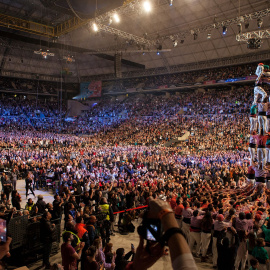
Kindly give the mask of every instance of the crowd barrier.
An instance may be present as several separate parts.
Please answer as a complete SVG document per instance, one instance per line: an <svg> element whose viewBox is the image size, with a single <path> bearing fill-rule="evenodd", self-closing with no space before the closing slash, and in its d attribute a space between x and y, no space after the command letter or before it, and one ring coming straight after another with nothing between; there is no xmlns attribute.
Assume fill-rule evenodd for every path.
<svg viewBox="0 0 270 270"><path fill-rule="evenodd" d="M27 215L23 215L25 216L20 216L11 218L7 226L7 230L8 234L12 239L10 249L13 250L21 248L23 253L29 253L33 251L41 250L43 248L43 244L41 241L40 222L38 221L33 222ZM61 224L60 219L56 219L58 220L53 220L50 222L55 224L56 229L52 237L53 241L53 247L59 247L60 240L61 234L61 227L60 229Z"/></svg>
<svg viewBox="0 0 270 270"><path fill-rule="evenodd" d="M136 210L139 209L143 209L149 206L147 205L143 205L145 206L140 206L135 208L127 209L121 211L113 212L113 214L124 213L130 211Z"/></svg>

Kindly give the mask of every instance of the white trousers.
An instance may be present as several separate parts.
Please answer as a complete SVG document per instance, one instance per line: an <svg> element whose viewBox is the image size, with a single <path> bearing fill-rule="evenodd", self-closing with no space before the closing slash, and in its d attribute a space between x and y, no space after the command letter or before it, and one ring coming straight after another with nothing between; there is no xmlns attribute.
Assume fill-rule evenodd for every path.
<svg viewBox="0 0 270 270"><path fill-rule="evenodd" d="M254 89L254 103L257 103L258 101L258 97L260 93L262 95L261 102L263 102L263 101L267 96L267 95L263 88L259 86L256 86Z"/></svg>
<svg viewBox="0 0 270 270"><path fill-rule="evenodd" d="M201 235L201 249L202 257L205 257L207 253L208 247L210 243L211 239L211 233L206 233L202 232Z"/></svg>
<svg viewBox="0 0 270 270"><path fill-rule="evenodd" d="M263 134L266 134L268 130L267 123L267 118L268 117L264 116L259 115L258 118L259 130L259 134L262 128L263 130Z"/></svg>
<svg viewBox="0 0 270 270"><path fill-rule="evenodd" d="M259 165L265 166L266 162L266 149L264 148L257 148L257 152L258 164Z"/></svg>
<svg viewBox="0 0 270 270"><path fill-rule="evenodd" d="M213 237L212 247L213 261L213 266L217 266L218 253L217 246L217 238L215 237Z"/></svg>
<svg viewBox="0 0 270 270"><path fill-rule="evenodd" d="M201 233L199 232L190 232L189 237L189 246L192 253L192 251L193 247L196 242L196 255L199 255L200 254L201 238Z"/></svg>
<svg viewBox="0 0 270 270"><path fill-rule="evenodd" d="M250 155L250 165L252 165L255 160L255 148L248 147L250 148L248 148Z"/></svg>
<svg viewBox="0 0 270 270"><path fill-rule="evenodd" d="M265 148L266 150L266 162L270 162L270 148Z"/></svg>
<svg viewBox="0 0 270 270"><path fill-rule="evenodd" d="M256 131L257 131L258 121L258 117L249 117L250 121L250 133L255 130Z"/></svg>
<svg viewBox="0 0 270 270"><path fill-rule="evenodd" d="M234 267L235 265L235 270L238 270L239 269L240 261L241 263L241 270L245 270L245 267L247 259L247 255L243 257L241 257L237 255L235 261L235 263Z"/></svg>
<svg viewBox="0 0 270 270"><path fill-rule="evenodd" d="M189 240L190 228L190 224L188 224L184 222L182 222L182 231L184 234L188 243Z"/></svg>
<svg viewBox="0 0 270 270"><path fill-rule="evenodd" d="M178 224L179 228L182 228L182 218L180 219L176 219L176 220Z"/></svg>

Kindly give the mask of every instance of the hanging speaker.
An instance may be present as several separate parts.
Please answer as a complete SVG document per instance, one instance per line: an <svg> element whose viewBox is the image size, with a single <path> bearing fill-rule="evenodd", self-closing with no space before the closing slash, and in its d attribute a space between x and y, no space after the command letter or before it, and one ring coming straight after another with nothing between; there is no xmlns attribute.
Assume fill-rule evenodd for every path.
<svg viewBox="0 0 270 270"><path fill-rule="evenodd" d="M115 54L114 64L115 74L116 78L122 78L121 65L121 54Z"/></svg>

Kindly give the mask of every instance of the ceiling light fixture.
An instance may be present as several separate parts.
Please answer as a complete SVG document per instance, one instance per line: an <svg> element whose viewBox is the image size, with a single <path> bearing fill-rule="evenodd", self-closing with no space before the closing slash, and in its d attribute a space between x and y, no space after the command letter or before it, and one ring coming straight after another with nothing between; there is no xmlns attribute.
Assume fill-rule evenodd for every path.
<svg viewBox="0 0 270 270"><path fill-rule="evenodd" d="M113 16L116 23L119 23L120 21L120 19L117 13L116 12Z"/></svg>
<svg viewBox="0 0 270 270"><path fill-rule="evenodd" d="M145 12L149 13L150 11L151 13L152 8L151 3L149 1L145 1L143 4L143 5Z"/></svg>
<svg viewBox="0 0 270 270"><path fill-rule="evenodd" d="M237 24L238 29L238 33L241 34L242 32L242 24L240 23Z"/></svg>
<svg viewBox="0 0 270 270"><path fill-rule="evenodd" d="M98 31L98 27L96 23L93 23L93 27L92 25L94 31L97 32Z"/></svg>
<svg viewBox="0 0 270 270"><path fill-rule="evenodd" d="M207 39L211 39L211 33L208 33L207 38Z"/></svg>
<svg viewBox="0 0 270 270"><path fill-rule="evenodd" d="M258 28L261 28L263 24L263 21L260 17L257 21L257 24Z"/></svg>

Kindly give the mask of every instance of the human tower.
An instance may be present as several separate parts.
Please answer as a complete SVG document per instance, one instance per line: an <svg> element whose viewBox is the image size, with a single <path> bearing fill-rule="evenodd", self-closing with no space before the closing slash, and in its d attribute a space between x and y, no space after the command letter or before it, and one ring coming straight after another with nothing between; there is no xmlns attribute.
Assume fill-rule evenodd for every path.
<svg viewBox="0 0 270 270"><path fill-rule="evenodd" d="M262 87L263 83L270 84L270 77L269 66L260 63L257 67L255 74L258 76L255 82L254 95L254 100L251 107L250 112L250 140L249 144L250 160L250 166L248 170L248 179L252 182L257 185L266 185L267 181L270 180L270 174L266 166L266 165L270 163L270 135L269 131L270 127L270 97L268 102L266 91ZM255 159L256 147L257 149L257 163L255 163ZM259 100L259 95L261 97Z"/></svg>

